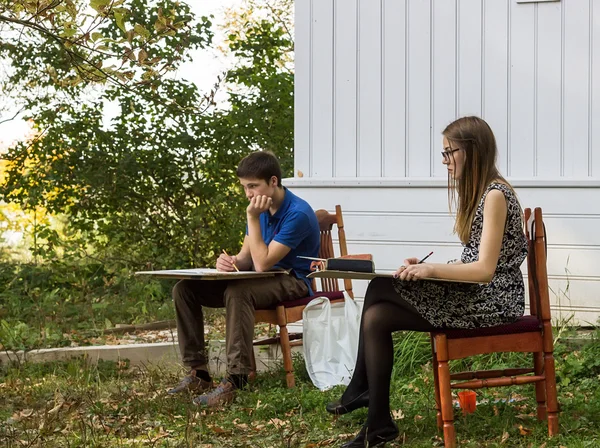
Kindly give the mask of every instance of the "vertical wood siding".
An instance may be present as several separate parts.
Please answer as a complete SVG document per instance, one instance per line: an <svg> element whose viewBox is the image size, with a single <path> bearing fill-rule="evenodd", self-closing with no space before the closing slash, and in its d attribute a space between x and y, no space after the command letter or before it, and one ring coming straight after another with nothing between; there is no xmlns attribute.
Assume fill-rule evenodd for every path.
<svg viewBox="0 0 600 448"><path fill-rule="evenodd" d="M433 183L429 181L382 181L362 182L352 185L339 181L325 186L306 179L285 180L285 184L310 203L315 209L324 208L332 210L336 204L341 204L342 208L349 253L372 253L377 270L392 272L408 257L422 257L433 250L430 262L441 263L460 257L462 249L457 237L452 234L454 218L448 213L446 188L443 182ZM548 258L547 262L553 318L572 319L572 324L595 325L600 318L598 295L600 288L600 234L597 230L600 226L600 189L575 187L537 187L516 184L516 191L523 206L539 206L543 209L548 239ZM353 289L358 299L363 299L368 281L353 281ZM522 264L523 273L527 275L526 264Z"/></svg>
<svg viewBox="0 0 600 448"><path fill-rule="evenodd" d="M372 253L379 270L394 270L406 256L422 256L434 249L433 261L444 261L460 254L460 245L452 232L452 218L448 215L445 185L446 171L440 160L441 132L449 122L462 115L477 114L489 122L497 137L499 169L514 182L523 207L543 207L549 239L548 268L554 309L581 323L595 323L600 316L598 293L600 285L600 108L600 0L562 0L558 2L518 3L514 0L296 0L295 177L285 183L316 208L332 209L336 203L343 207L350 253ZM357 281L354 287L359 298L364 292L367 282Z"/></svg>
<svg viewBox="0 0 600 448"><path fill-rule="evenodd" d="M517 3L513 0L296 0L296 80L295 127L296 168L306 177L322 178L375 177L445 177L445 171L439 162L442 128L458 116L475 114L486 118L496 133L499 151L499 165L503 173L514 178L600 178L600 0L563 0L559 2Z"/></svg>

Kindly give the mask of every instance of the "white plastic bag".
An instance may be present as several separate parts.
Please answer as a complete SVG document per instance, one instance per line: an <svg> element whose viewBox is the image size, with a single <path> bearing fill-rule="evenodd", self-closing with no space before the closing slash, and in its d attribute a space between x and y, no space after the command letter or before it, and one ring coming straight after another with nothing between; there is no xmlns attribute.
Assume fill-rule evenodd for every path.
<svg viewBox="0 0 600 448"><path fill-rule="evenodd" d="M305 308L303 312L303 347L305 364L309 375L314 385L321 390L326 390L336 385L341 384L347 385L350 381L356 362L361 313L359 305L344 292L345 303L332 303L325 297L319 297L312 300Z"/></svg>

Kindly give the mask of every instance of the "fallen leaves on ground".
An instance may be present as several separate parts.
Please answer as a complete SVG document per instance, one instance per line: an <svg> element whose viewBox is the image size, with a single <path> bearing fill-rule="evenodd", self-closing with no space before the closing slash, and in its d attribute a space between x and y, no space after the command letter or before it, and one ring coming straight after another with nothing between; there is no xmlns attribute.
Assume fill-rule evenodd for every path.
<svg viewBox="0 0 600 448"><path fill-rule="evenodd" d="M281 420L277 418L273 418L269 420L267 424L269 425L273 425L278 428L280 428L288 425L290 423L287 421Z"/></svg>
<svg viewBox="0 0 600 448"><path fill-rule="evenodd" d="M248 424L240 422L239 418L237 418L232 421L232 424L238 428L243 430L247 430L248 428Z"/></svg>
<svg viewBox="0 0 600 448"><path fill-rule="evenodd" d="M392 417L396 420L404 419L405 416L402 410L398 409L399 410L393 410L392 413Z"/></svg>
<svg viewBox="0 0 600 448"><path fill-rule="evenodd" d="M531 434L531 429L527 428L522 425L518 425L518 427L520 435L525 436Z"/></svg>
<svg viewBox="0 0 600 448"><path fill-rule="evenodd" d="M215 425L210 425L209 423L208 428L209 428L215 433L221 435L225 435L230 434L230 431L228 431L224 429L219 426Z"/></svg>
<svg viewBox="0 0 600 448"><path fill-rule="evenodd" d="M536 414L534 413L530 413L526 414L517 414L515 417L518 419L523 420L527 420L532 418L536 416Z"/></svg>
<svg viewBox="0 0 600 448"><path fill-rule="evenodd" d="M331 445L337 442L338 438L331 438L315 443L308 443L308 444L303 447L305 448L317 448Z"/></svg>

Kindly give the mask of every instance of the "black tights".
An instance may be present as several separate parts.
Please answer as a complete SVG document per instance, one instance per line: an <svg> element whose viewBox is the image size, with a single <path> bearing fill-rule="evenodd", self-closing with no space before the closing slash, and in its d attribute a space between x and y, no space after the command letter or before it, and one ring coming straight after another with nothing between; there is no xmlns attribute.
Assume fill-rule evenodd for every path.
<svg viewBox="0 0 600 448"><path fill-rule="evenodd" d="M375 278L369 285L365 298L362 315L357 360L353 376L342 398L343 403L349 401L365 391L369 390L369 406L367 422L367 426L371 429L384 426L390 422L390 384L394 358L392 332L402 330L429 332L435 328L395 291L390 278Z"/></svg>

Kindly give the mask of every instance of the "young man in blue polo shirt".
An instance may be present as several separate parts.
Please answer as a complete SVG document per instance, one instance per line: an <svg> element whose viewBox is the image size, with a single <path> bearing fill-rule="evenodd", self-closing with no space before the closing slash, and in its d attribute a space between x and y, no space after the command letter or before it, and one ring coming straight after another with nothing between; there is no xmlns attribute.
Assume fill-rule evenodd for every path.
<svg viewBox="0 0 600 448"><path fill-rule="evenodd" d="M270 152L260 151L243 158L237 169L237 175L248 199L246 235L240 252L232 257L221 253L215 266L221 271L247 270L266 271L273 269L291 270L289 275L281 275L265 278L223 281L182 280L172 289L177 317L178 340L184 365L190 368L190 372L179 385L168 392L173 394L185 390L192 390L203 394L193 399L196 404L214 406L233 400L235 390L246 385L251 366L251 355L254 330L254 309L269 308L283 300L294 300L311 295L310 281L306 277L309 272L310 261L296 256L317 257L320 243L319 226L314 212L308 203L283 187L281 183L281 169L277 158ZM205 348L203 320L203 309L205 307L226 307L226 339L227 375L217 388L209 392L212 382L208 369L208 360Z"/></svg>

